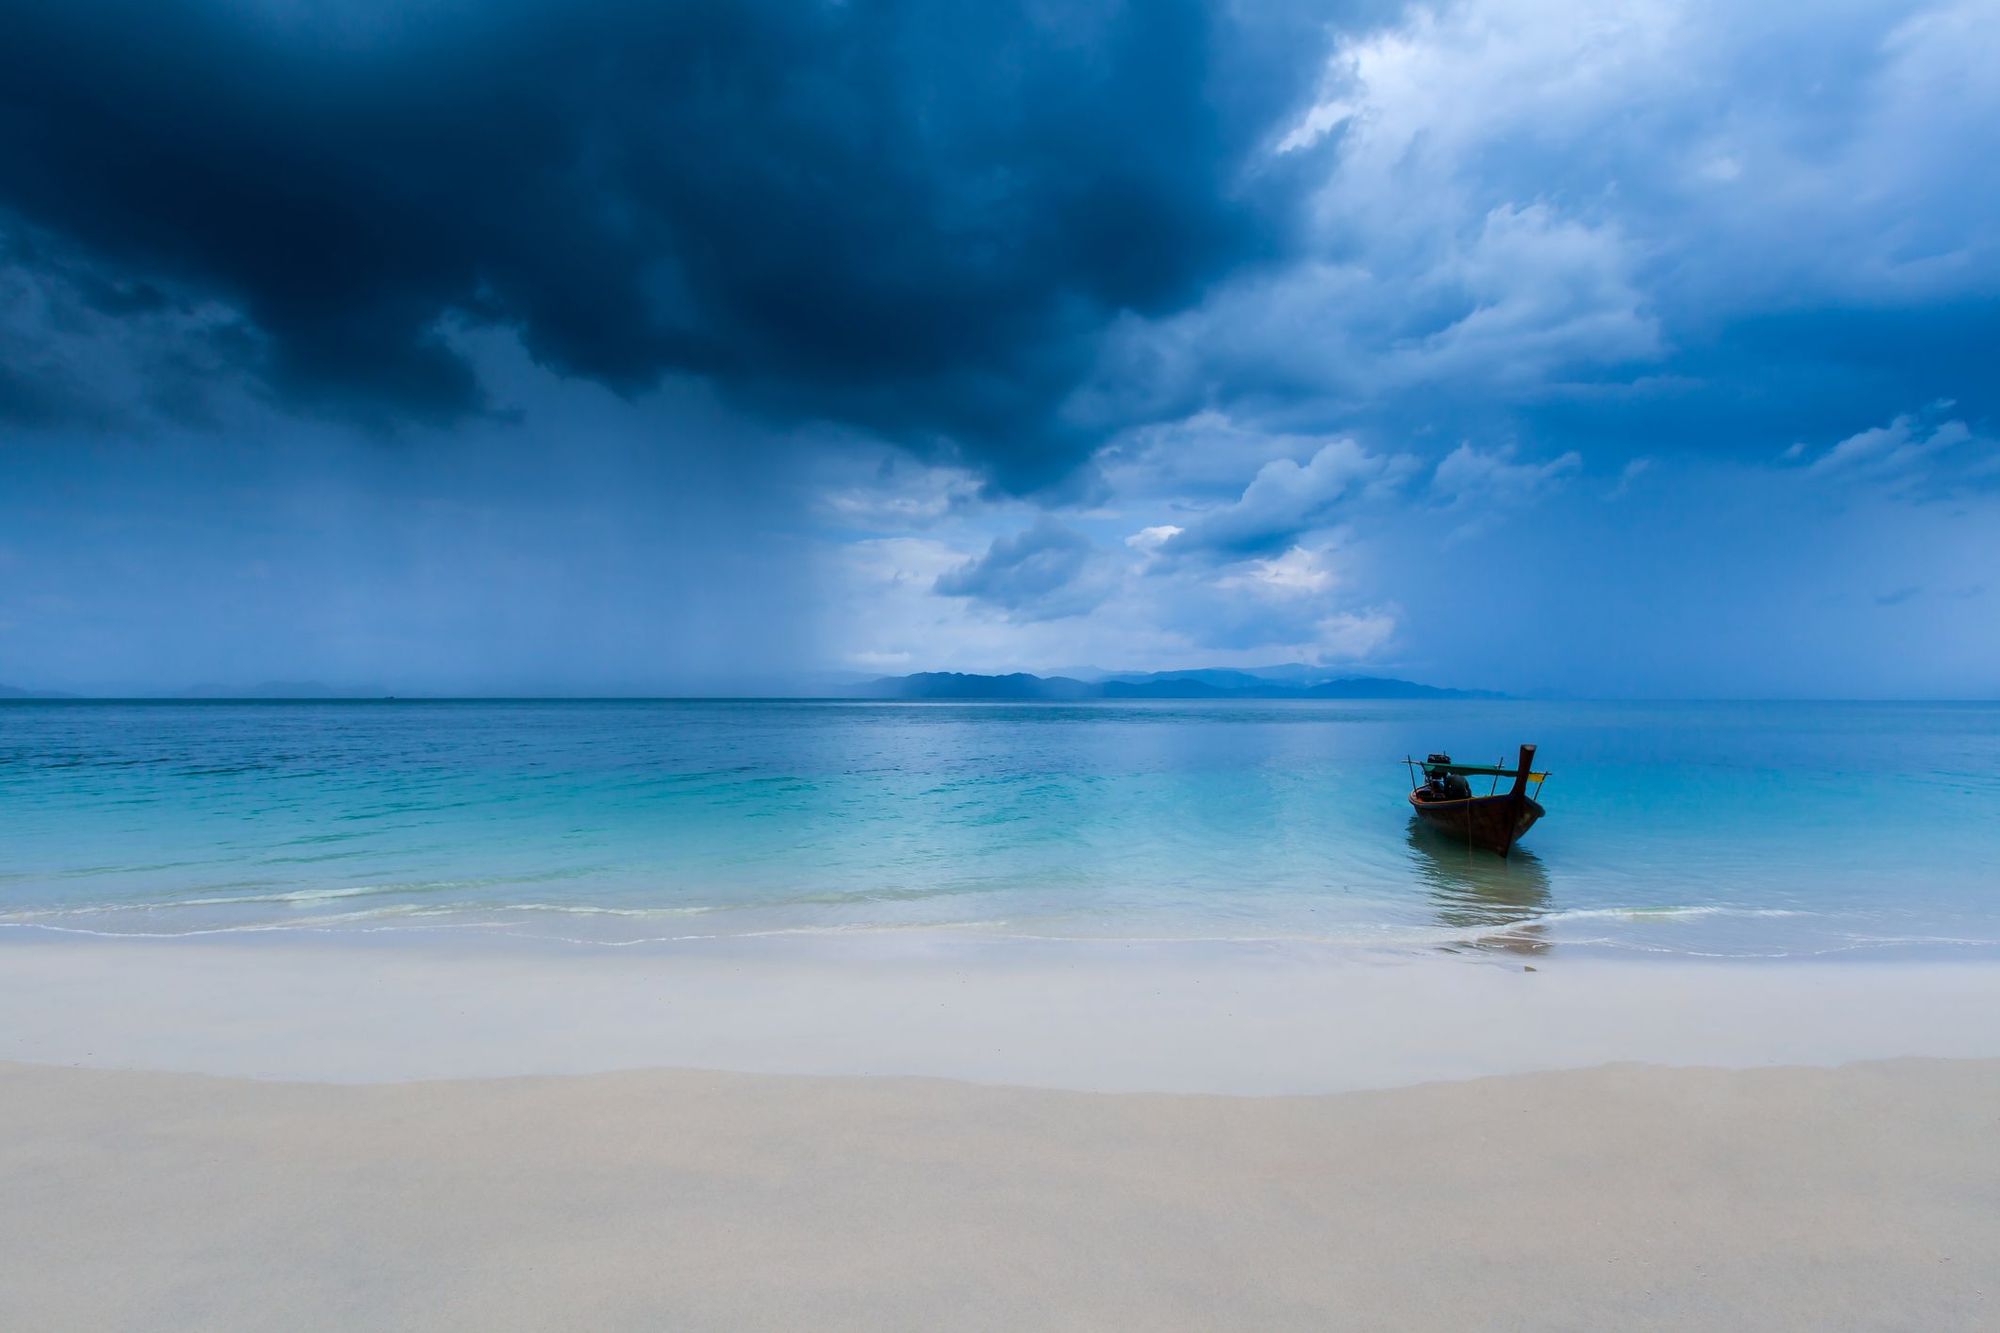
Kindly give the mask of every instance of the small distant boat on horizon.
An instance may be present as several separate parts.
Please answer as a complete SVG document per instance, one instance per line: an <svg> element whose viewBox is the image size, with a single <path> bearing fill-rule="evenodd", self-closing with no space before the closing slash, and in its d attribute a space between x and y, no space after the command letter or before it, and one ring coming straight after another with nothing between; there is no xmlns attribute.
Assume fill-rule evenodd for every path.
<svg viewBox="0 0 2000 1333"><path fill-rule="evenodd" d="M1521 745L1517 768L1455 764L1448 753L1431 753L1424 761L1406 760L1412 771L1413 788L1407 798L1415 814L1428 825L1445 834L1506 856L1516 842L1546 813L1536 798L1548 773L1533 771L1534 744ZM1489 777L1492 781L1488 794L1474 795L1469 778ZM1509 792L1497 792L1500 779L1513 779ZM1422 769L1423 781L1414 779L1418 766ZM1528 785L1534 783L1535 796L1529 796Z"/></svg>

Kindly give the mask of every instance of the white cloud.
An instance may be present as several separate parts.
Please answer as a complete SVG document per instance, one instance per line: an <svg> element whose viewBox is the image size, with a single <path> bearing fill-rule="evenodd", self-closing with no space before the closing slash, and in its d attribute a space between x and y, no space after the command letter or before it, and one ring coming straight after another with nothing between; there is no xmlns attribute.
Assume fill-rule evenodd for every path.
<svg viewBox="0 0 2000 1333"><path fill-rule="evenodd" d="M970 531L954 530L950 541L927 536L838 542L827 549L825 634L836 665L872 671L939 669L994 671L1092 665L1112 669L1263 665L1283 661L1352 664L1371 660L1395 642L1398 612L1347 588L1346 570L1356 550L1345 535L1246 560L1158 562L1148 544L1166 539L1175 524L1085 542L1085 530L1102 531L1105 519L1066 525L1052 519L1023 531L979 542Z"/></svg>
<svg viewBox="0 0 2000 1333"><path fill-rule="evenodd" d="M1407 473L1408 460L1368 452L1352 439L1342 438L1326 442L1304 465L1284 457L1264 464L1235 501L1197 515L1161 547L1168 554L1204 553L1241 557L1282 549L1302 534L1332 524L1337 504L1372 485L1393 485Z"/></svg>
<svg viewBox="0 0 2000 1333"><path fill-rule="evenodd" d="M1535 498L1582 468L1581 456L1572 450L1544 463L1513 462L1514 450L1509 447L1485 452L1469 444L1462 444L1438 463L1432 478L1432 491L1450 505L1519 503Z"/></svg>
<svg viewBox="0 0 2000 1333"><path fill-rule="evenodd" d="M1157 552L1165 543L1183 531L1181 527L1170 524L1147 526L1123 539L1129 548L1150 554Z"/></svg>
<svg viewBox="0 0 2000 1333"><path fill-rule="evenodd" d="M1628 461L1621 470L1616 482L1605 494L1605 500L1620 500L1631 494L1635 485L1641 477L1653 469L1655 462L1651 457L1638 457Z"/></svg>
<svg viewBox="0 0 2000 1333"><path fill-rule="evenodd" d="M1899 416L1885 426L1872 427L1841 440L1806 466L1808 471L1817 474L1841 473L1854 474L1901 473L1941 448L1966 440L1971 434L1963 421L1949 421L1925 431L1912 415Z"/></svg>
<svg viewBox="0 0 2000 1333"><path fill-rule="evenodd" d="M1872 485L1887 494L1910 494L1949 486L1955 482L1981 482L2000 475L2000 442L1978 435L1962 419L1937 419L1953 404L1941 401L1923 412L1901 414L1885 425L1871 427L1848 436L1805 462L1802 471L1808 476ZM1787 462L1804 459L1808 451L1798 444L1782 456Z"/></svg>
<svg viewBox="0 0 2000 1333"><path fill-rule="evenodd" d="M1663 350L1659 328L1644 306L1619 229L1611 223L1589 224L1561 216L1547 204L1501 205L1488 213L1466 245L1441 261L1428 279L1450 283L1470 308L1444 328L1392 351L1388 371L1401 383L1482 381L1538 388L1547 378L1575 366L1652 359Z"/></svg>
<svg viewBox="0 0 2000 1333"><path fill-rule="evenodd" d="M1274 558L1249 562L1247 574L1251 580L1282 595L1323 594L1335 585L1336 575L1328 560L1327 551L1294 546L1282 555Z"/></svg>
<svg viewBox="0 0 2000 1333"><path fill-rule="evenodd" d="M1163 500L1193 503L1239 496L1247 480L1265 463L1282 458L1304 463L1327 443L1327 437L1256 428L1242 424L1221 411L1203 410L1184 417L1142 425L1112 440L1097 456L1097 465L1116 504Z"/></svg>

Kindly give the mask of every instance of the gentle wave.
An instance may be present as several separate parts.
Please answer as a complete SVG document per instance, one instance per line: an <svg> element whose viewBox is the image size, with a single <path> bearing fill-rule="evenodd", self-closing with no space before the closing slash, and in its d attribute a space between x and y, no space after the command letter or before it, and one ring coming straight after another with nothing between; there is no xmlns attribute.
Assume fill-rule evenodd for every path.
<svg viewBox="0 0 2000 1333"><path fill-rule="evenodd" d="M1572 921L1605 919L1634 921L1696 919L1708 917L1765 918L1807 917L1821 915L1794 909L1752 908L1729 905L1692 905L1661 907L1613 907L1559 910L1523 919L1539 923L1556 923Z"/></svg>
<svg viewBox="0 0 2000 1333"><path fill-rule="evenodd" d="M1238 932L1056 932L1005 917L923 922L829 922L618 939L537 935L531 936L613 948L635 944L773 938L980 933L988 937L1047 943L1167 945L1186 944L1279 945L1289 944L1373 948L1429 948L1506 941L1549 943L1537 929L1551 918L1532 918L1481 925L1431 926L1355 923L1343 930ZM715 907L683 909L625 909L580 905L524 904L467 907L406 904L298 919L190 927L177 931L144 931L55 925L44 920L0 919L0 924L89 934L164 938L182 935L408 929L476 928L502 933L521 923L503 919L511 912L544 911L562 916L639 918L680 916L729 910ZM1564 944L1593 944L1597 939L1563 938ZM411 924L363 926L392 918ZM66 917L93 916L87 910L61 912ZM474 918L456 922L440 920L453 917Z"/></svg>
<svg viewBox="0 0 2000 1333"><path fill-rule="evenodd" d="M117 912L148 912L190 908L274 904L307 904L353 898L417 892L440 888L461 887L464 882L440 881L436 883L368 885L343 888L303 889L264 894L218 895L163 900L73 904L58 908L31 908L0 914L0 919L34 916L53 916Z"/></svg>
<svg viewBox="0 0 2000 1333"><path fill-rule="evenodd" d="M525 912L641 919L891 901L949 900L960 895L939 891L903 891L891 894L799 895L733 904L690 904L632 907L585 903L459 901L439 904L397 904L368 910L383 915L499 914ZM441 881L420 886L388 885L291 891L273 894L198 897L145 902L120 902L23 909L0 914L0 922L111 914L169 912L178 909L279 904L302 905L465 885L465 881ZM1710 917L1767 918L1813 917L1819 914L1797 910L1713 904L1661 907L1647 906L1571 909L1525 915L1485 926L1439 926L1436 931L1456 936L1483 930L1506 930L1590 920L1658 921L1691 920ZM800 929L894 929L929 923L859 922ZM1198 936L1192 938L1235 938L1227 936ZM1385 922L1382 929L1401 929Z"/></svg>
<svg viewBox="0 0 2000 1333"><path fill-rule="evenodd" d="M1734 948L1707 948L1687 941L1670 944L1610 935L1569 936L1545 933L1539 927L1554 919L1620 918L1632 914L1623 910L1592 909L1480 926L1355 925L1336 931L1231 933L1057 933L1001 917L922 923L858 922L793 925L739 930L611 937L523 931L519 920L445 918L470 915L457 908L405 905L291 920L191 926L175 930L94 929L82 924L0 919L0 928L112 939L176 939L244 935L363 935L467 931L546 944L608 949L790 939L928 938L946 941L971 937L983 942L1080 946L1089 948L1198 947L1329 949L1371 955L1499 948L1535 953L1548 946L1689 959L1744 960L1830 957L1907 948L2000 949L2000 939L1956 936L1850 936L1835 942L1772 947L1771 942ZM570 917L675 915L674 909L613 909L584 905L523 904ZM1792 916L1813 915L1790 910L1694 907L1674 909L1632 909L1648 915L1691 917L1772 912Z"/></svg>
<svg viewBox="0 0 2000 1333"><path fill-rule="evenodd" d="M979 932L985 938L1026 942L1101 945L1308 945L1368 948L1423 947L1522 937L1515 926L1497 926L1480 929L1358 927L1354 933L1178 934L1062 934L1009 928L1016 923L1001 919L921 923L844 923L623 938L522 935L504 921L470 921L427 924L363 926L361 922L389 916L413 917L446 915L436 909L385 910L293 922L244 923L166 931L100 929L38 921L0 920L0 927L114 938L171 938L257 933L374 933L399 930L475 929L553 942L619 948L652 943L684 943L793 937L916 936ZM1565 943L1594 943L1586 939Z"/></svg>
<svg viewBox="0 0 2000 1333"><path fill-rule="evenodd" d="M698 944L785 937L922 936L948 941L972 932L987 943L1052 944L1121 948L1140 946L1323 948L1372 955L1425 952L1519 942L1680 958L1737 961L1824 958L1921 946L2000 950L2000 940L1937 937L1861 939L1817 947L1724 950L1654 945L1612 937L1586 937L1557 940L1522 935L1508 926L1477 931L1454 931L1438 928L1337 935L1321 934L1094 936L1033 933L984 933L982 928L1005 927L1007 922L962 922L927 925L864 924L738 932L602 938L522 933L501 922L448 922L372 926L346 922L244 924L173 931L96 930L48 923L0 921L0 930L36 931L108 939L169 940L255 934L358 935L476 930L486 935L523 939L537 943L601 949L626 949L651 945Z"/></svg>
<svg viewBox="0 0 2000 1333"><path fill-rule="evenodd" d="M472 882L441 881L419 885L362 886L342 889L299 890L273 894L198 897L144 902L119 902L22 909L0 914L0 921L137 912L167 912L179 909L277 904L306 905L322 902L463 887ZM474 900L442 905L410 904L374 909L385 913L485 911L502 912L529 911L640 917L690 915L728 909L712 905L692 905L628 908L586 904L559 904L539 902L486 904Z"/></svg>

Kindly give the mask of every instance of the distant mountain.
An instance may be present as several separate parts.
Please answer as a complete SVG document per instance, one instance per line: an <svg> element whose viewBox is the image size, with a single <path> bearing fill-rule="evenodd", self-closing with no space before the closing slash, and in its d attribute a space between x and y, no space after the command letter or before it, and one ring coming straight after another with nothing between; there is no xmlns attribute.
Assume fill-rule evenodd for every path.
<svg viewBox="0 0 2000 1333"><path fill-rule="evenodd" d="M1508 697L1503 693L1496 691L1457 689L1431 686L1392 678L1372 677L1347 677L1323 682L1304 688L1301 692L1305 697L1330 699L1334 698L1481 699L1500 699Z"/></svg>
<svg viewBox="0 0 2000 1333"><path fill-rule="evenodd" d="M1321 683L1334 678L1327 668L1298 663L1261 666L1233 668L1183 669L1155 672L1114 671L1090 666L1066 667L1049 673L1093 683L1115 680L1131 682L1146 682L1159 679L1198 680L1226 688L1249 688L1258 682L1306 686Z"/></svg>
<svg viewBox="0 0 2000 1333"><path fill-rule="evenodd" d="M931 672L884 678L857 688L857 697L896 699L1075 700L1106 699L1457 699L1505 697L1492 692L1458 690L1381 677L1326 677L1324 672L1301 667L1291 680L1271 678L1268 674L1225 669L1123 674L1092 683L1068 677L1041 677L1026 673L991 676L950 672Z"/></svg>
<svg viewBox="0 0 2000 1333"><path fill-rule="evenodd" d="M1275 685L1311 683L1324 678L1325 673L1319 673L1305 682L1289 681L1249 671L1233 669L1196 669L1153 673L1118 673L1106 678L1105 685L1128 685L1153 691L1161 688L1200 687L1226 693L1251 691ZM1155 697L1175 697L1168 694Z"/></svg>
<svg viewBox="0 0 2000 1333"><path fill-rule="evenodd" d="M60 692L31 690L7 685L0 685L0 699L21 699L26 700L43 699L66 699L74 696Z"/></svg>
<svg viewBox="0 0 2000 1333"><path fill-rule="evenodd" d="M909 699L983 699L1070 700L1100 697L1097 686L1067 677L1041 677L1025 673L989 676L946 672L925 672L907 676L882 678L857 689L858 697Z"/></svg>

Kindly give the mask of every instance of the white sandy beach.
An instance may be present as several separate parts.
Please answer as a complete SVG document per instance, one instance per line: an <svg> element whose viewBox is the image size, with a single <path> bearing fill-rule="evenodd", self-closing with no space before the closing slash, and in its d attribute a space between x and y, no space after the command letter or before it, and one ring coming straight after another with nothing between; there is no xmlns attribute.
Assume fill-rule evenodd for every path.
<svg viewBox="0 0 2000 1333"><path fill-rule="evenodd" d="M1969 1329L1993 1327L2000 1245L2000 1062L1903 1061L1824 1070L1709 1071L1622 1067L1300 1099L1083 1094L896 1079L808 1079L674 1071L360 1087L8 1065L0 1069L0 1325L10 1329L1465 1328Z"/></svg>
<svg viewBox="0 0 2000 1333"><path fill-rule="evenodd" d="M657 953L394 945L308 939L138 941L13 937L0 953L0 1326L8 1329L527 1328L1988 1328L2000 1309L2000 967L1970 964L1717 965L1560 959L1336 961L1299 954L1045 951L936 945Z"/></svg>

